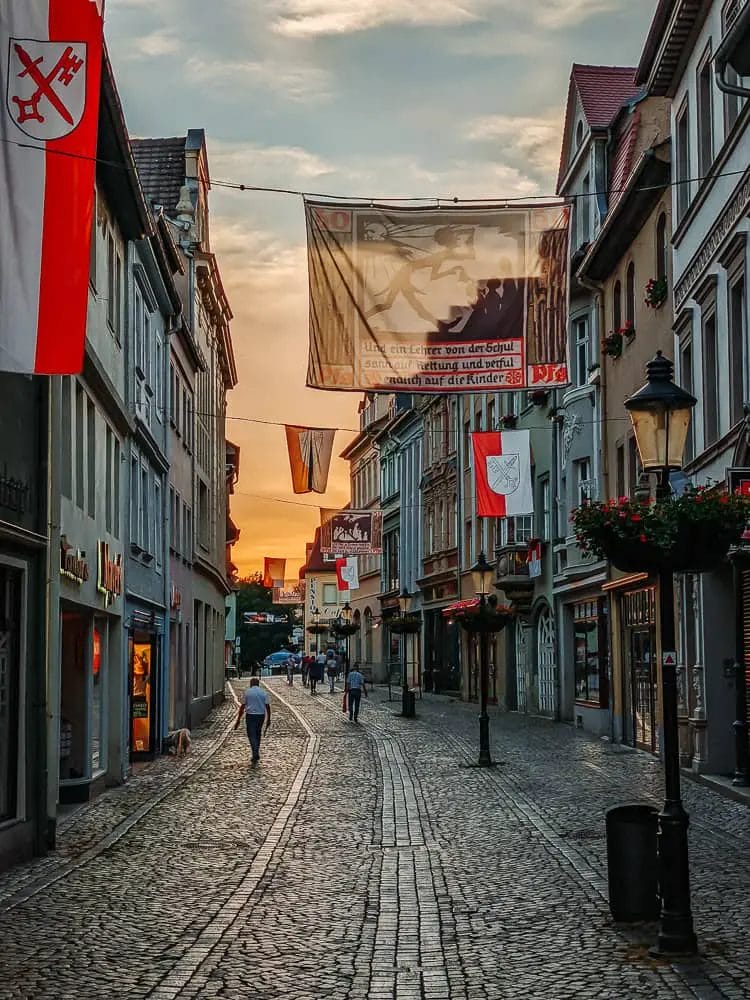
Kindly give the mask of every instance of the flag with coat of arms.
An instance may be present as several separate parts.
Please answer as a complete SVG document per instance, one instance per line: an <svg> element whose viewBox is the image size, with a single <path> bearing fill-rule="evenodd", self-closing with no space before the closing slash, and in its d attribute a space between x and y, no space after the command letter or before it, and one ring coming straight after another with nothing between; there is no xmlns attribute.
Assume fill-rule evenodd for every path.
<svg viewBox="0 0 750 1000"><path fill-rule="evenodd" d="M340 558L336 560L337 585L339 591L350 591L359 589L359 585L358 564L356 555L351 557Z"/></svg>
<svg viewBox="0 0 750 1000"><path fill-rule="evenodd" d="M534 510L531 462L530 434L527 429L498 432L476 432L471 435L473 451L477 514L481 517L494 517L501 518L532 514Z"/></svg>

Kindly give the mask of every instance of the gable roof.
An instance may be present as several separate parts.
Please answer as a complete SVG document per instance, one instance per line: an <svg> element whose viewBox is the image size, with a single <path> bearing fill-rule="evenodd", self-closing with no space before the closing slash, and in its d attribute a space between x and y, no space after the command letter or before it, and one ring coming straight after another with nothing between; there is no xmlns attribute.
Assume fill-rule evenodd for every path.
<svg viewBox="0 0 750 1000"><path fill-rule="evenodd" d="M570 73L563 134L563 140L557 184L558 194L569 163L569 151L577 98L580 102L586 122L591 130L608 128L612 124L623 104L639 95L641 90L635 83L636 67L600 66L574 63Z"/></svg>
<svg viewBox="0 0 750 1000"><path fill-rule="evenodd" d="M133 153L137 164L140 180L148 201L152 205L161 205L167 214L173 215L179 200L181 187L185 184L186 166L185 158L186 144L185 137L132 139Z"/></svg>

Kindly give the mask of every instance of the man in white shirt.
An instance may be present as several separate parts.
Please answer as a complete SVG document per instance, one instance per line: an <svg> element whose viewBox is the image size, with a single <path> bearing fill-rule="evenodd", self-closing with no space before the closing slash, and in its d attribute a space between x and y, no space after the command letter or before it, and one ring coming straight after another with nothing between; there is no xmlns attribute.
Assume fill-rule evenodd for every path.
<svg viewBox="0 0 750 1000"><path fill-rule="evenodd" d="M266 719L265 734L269 731L271 723L271 712L269 698L265 690L261 688L259 678L251 677L250 684L244 694L243 701L239 707L235 728L239 726L243 714L245 715L247 732L252 751L252 763L257 764L260 759L259 753L264 719Z"/></svg>
<svg viewBox="0 0 750 1000"><path fill-rule="evenodd" d="M346 686L349 716L350 721L354 722L358 722L358 718L362 693L367 697L366 681L364 676L359 669L359 664L357 661L349 672L346 679Z"/></svg>

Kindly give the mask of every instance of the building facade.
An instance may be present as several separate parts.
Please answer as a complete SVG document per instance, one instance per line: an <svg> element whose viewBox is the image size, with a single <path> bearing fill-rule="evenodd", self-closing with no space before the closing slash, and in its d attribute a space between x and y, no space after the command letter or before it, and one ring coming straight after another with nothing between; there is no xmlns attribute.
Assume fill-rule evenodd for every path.
<svg viewBox="0 0 750 1000"><path fill-rule="evenodd" d="M714 58L724 41L746 22L747 12L737 1L692 4L677 0L659 5L646 40L637 78L650 95L670 99L673 168L672 209L673 300L677 381L697 398L686 451L684 471L693 484L726 489L728 468L750 466L745 404L750 397L748 353L748 234L750 230L750 100L740 94L724 92L718 85L716 72L726 63ZM744 684L744 672L725 668L725 664L746 663L750 637L734 625L746 603L750 606L745 571L728 563L715 572L684 577L681 589L680 707L684 763L699 771L731 773L735 766L735 716L736 684ZM733 66L745 69L747 35L737 34L723 80L729 76L738 90L750 84Z"/></svg>

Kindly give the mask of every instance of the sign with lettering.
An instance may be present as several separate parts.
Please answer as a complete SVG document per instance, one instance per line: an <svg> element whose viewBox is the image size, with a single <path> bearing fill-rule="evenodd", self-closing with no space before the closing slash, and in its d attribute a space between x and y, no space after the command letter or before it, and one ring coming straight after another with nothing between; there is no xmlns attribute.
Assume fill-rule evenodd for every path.
<svg viewBox="0 0 750 1000"><path fill-rule="evenodd" d="M122 570L122 558L120 554L113 557L110 553L109 544L104 541L99 541L97 546L98 550L97 590L104 595L105 608L111 605L116 598L122 594L123 575Z"/></svg>
<svg viewBox="0 0 750 1000"><path fill-rule="evenodd" d="M61 535L60 544L60 574L64 577L79 585L87 581L89 577L88 565L85 552L73 547L68 541L66 535Z"/></svg>

